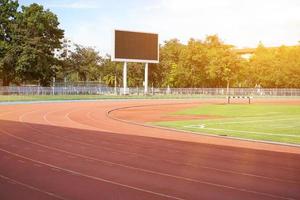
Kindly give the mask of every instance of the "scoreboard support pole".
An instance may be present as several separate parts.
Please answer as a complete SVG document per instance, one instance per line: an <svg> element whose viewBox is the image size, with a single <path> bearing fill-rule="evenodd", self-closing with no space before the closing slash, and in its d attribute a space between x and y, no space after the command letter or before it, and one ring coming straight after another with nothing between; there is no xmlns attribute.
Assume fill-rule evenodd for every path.
<svg viewBox="0 0 300 200"><path fill-rule="evenodd" d="M148 63L145 63L145 72L144 77L145 75L144 82L144 93L147 94L148 92Z"/></svg>
<svg viewBox="0 0 300 200"><path fill-rule="evenodd" d="M123 94L126 95L127 95L127 62L124 62L123 69Z"/></svg>

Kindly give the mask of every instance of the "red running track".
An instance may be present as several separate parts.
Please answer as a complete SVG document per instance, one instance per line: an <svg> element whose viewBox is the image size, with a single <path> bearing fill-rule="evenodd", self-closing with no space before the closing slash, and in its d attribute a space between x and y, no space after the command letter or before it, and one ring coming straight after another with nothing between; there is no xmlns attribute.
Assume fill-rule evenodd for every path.
<svg viewBox="0 0 300 200"><path fill-rule="evenodd" d="M0 105L0 200L26 199L31 200L57 199L80 200L112 200L126 199L130 200L155 199L199 199L203 200L226 199L230 200L287 199L300 199L300 148L213 137L156 129L117 121L107 116L107 112L113 109L130 106L143 105L173 104L178 102L170 101L111 101L31 104L25 105ZM204 103L203 101L188 101L190 105Z"/></svg>

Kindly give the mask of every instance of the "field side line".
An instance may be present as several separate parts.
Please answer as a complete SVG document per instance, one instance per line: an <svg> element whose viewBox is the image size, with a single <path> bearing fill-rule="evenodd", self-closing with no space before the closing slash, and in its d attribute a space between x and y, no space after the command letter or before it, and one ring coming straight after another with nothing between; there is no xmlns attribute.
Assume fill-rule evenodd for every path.
<svg viewBox="0 0 300 200"><path fill-rule="evenodd" d="M241 121L227 122L213 123L216 124L234 124L238 123L236 124L242 123L240 124L245 123L249 123L258 122L262 122L277 121L287 121L291 120L298 119L300 120L300 118L298 117L296 118L280 119L270 119L262 120L264 119L260 120L256 120L246 121ZM241 117L240 119L242 119Z"/></svg>
<svg viewBox="0 0 300 200"><path fill-rule="evenodd" d="M218 122L221 123L227 123L226 121L229 123L234 122L236 122L233 120L240 120L251 121L269 120L271 121L278 120L280 120L279 121L288 116L291 116L296 119L300 119L300 115L282 115L278 116L275 117L273 116L255 117L229 117L220 119L205 119L205 122L212 123L218 123L217 121L221 120L225 120L225 121L226 122ZM244 121L240 121L242 122ZM231 120L233 121L230 121Z"/></svg>
<svg viewBox="0 0 300 200"><path fill-rule="evenodd" d="M32 190L37 191L41 193L45 194L49 196L54 197L58 199L64 200L68 200L69 199L60 196L56 194L49 192L46 191L33 186L16 180L8 177L1 174L0 173L0 178L7 180L14 183L22 186Z"/></svg>
<svg viewBox="0 0 300 200"><path fill-rule="evenodd" d="M293 128L300 127L300 123L299 125L290 125L292 124L287 125L269 124L268 127L280 128L284 129L282 128Z"/></svg>
<svg viewBox="0 0 300 200"><path fill-rule="evenodd" d="M194 128L202 129L213 130L229 131L234 132L249 133L251 133L261 135L267 135L278 136L282 136L297 137L297 138L299 137L300 139L300 135L296 135L284 134L279 134L269 133L263 132L247 131L239 130L225 129L213 128L209 128L203 127L202 123L200 126L196 125L194 125ZM191 126L193 126L192 124Z"/></svg>
<svg viewBox="0 0 300 200"><path fill-rule="evenodd" d="M163 197L171 198L172 199L183 200L185 199L181 198L165 194L148 190L132 186L105 179L98 177L89 175L72 170L60 167L44 162L29 158L30 157L23 156L19 154L8 151L4 149L0 148L0 151L4 152L8 154L28 160L32 162L47 166L48 167L53 168L67 172L73 174L81 176L87 178L102 182L111 183L109 184L117 185L123 187L128 188L139 191Z"/></svg>

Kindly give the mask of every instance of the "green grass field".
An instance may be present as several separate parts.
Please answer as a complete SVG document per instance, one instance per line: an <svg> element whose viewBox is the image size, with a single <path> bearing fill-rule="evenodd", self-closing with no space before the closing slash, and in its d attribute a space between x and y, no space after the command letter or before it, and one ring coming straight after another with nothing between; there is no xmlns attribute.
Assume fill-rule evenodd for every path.
<svg viewBox="0 0 300 200"><path fill-rule="evenodd" d="M258 105L252 104L248 105L236 104L230 104L228 105L205 105L190 109L183 110L172 114L181 115L211 115L217 118L213 119L195 120L166 122L154 122L155 125L191 131L195 132L226 136L249 139L261 140L287 143L300 144L300 105Z"/></svg>

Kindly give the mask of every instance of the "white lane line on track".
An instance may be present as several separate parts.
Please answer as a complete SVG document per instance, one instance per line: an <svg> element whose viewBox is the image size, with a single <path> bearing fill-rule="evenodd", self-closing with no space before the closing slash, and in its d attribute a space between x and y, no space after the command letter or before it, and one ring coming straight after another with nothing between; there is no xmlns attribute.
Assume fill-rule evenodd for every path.
<svg viewBox="0 0 300 200"><path fill-rule="evenodd" d="M53 122L51 122L48 118L49 115L59 112L64 111L71 110L71 112L74 108L72 107L70 108L57 110L51 111L49 111L45 113L44 114L42 117L44 121L48 124L53 126L57 126L57 123ZM64 115L63 119L66 119ZM69 121L68 118L67 121Z"/></svg>
<svg viewBox="0 0 300 200"><path fill-rule="evenodd" d="M56 168L51 168L52 172L53 171L59 172L62 171Z"/></svg>
<svg viewBox="0 0 300 200"><path fill-rule="evenodd" d="M81 123L73 120L69 118L69 115L74 112L80 111L82 109L77 109L79 110L72 111L66 114L65 117L66 115L69 119L70 120L74 122L75 123L82 125L87 126L98 129L97 127L84 124ZM87 116L90 120L97 121L97 120L91 117L90 114L93 112L89 111L88 114L84 115ZM258 177L262 178L263 176L252 175L255 177ZM266 178L270 180L274 180L274 179L267 177ZM124 145L122 144L114 144L118 146ZM106 130L100 129L102 132L102 130L104 131ZM241 174L246 175L242 173L238 173ZM251 176L251 174L248 174L247 175L249 175ZM233 173L231 172L230 172L228 173ZM108 130L107 132L109 132ZM149 148L151 148L150 146ZM219 171L221 171L220 169Z"/></svg>
<svg viewBox="0 0 300 200"><path fill-rule="evenodd" d="M16 115L14 114L20 112L24 112L28 111L27 107L26 109L22 108L21 109L17 109L5 112L1 113L0 112L0 116L6 116L12 114ZM5 120L6 120L6 118L2 119ZM1 107L1 102L0 105Z"/></svg>
<svg viewBox="0 0 300 200"><path fill-rule="evenodd" d="M80 142L76 140L72 139L49 134L42 132L39 130L30 126L27 126L31 129L37 132L45 135L49 135L50 137L54 137L59 139L64 140L68 142L70 141L78 144L88 146L99 149L103 149L109 151L114 154L119 153L124 154L128 154L133 156L144 157L148 159L153 159L153 157L140 154L132 152L124 151L120 150L116 150L112 148L99 146L100 145L96 145L84 142ZM183 165L200 168L207 169L208 169L221 172L234 174L246 176L254 177L271 180L275 181L288 182L294 183L294 181L285 180L267 177L259 175L251 174L247 173L237 172L229 170L225 170L217 168L210 167L201 165L201 166L188 163L184 163ZM182 163L174 162L173 160L163 159L158 159L161 161L168 162L166 163L177 164L175 165L181 164L182 166ZM104 143L111 144L107 142L106 142ZM283 168L286 169L290 169L288 168Z"/></svg>
<svg viewBox="0 0 300 200"><path fill-rule="evenodd" d="M58 199L65 200L69 200L65 198L53 193L49 192L46 191L38 188L21 182L14 179L8 177L1 174L0 173L0 178L4 179L12 183L23 186L24 187L32 190L37 191L39 192L55 198Z"/></svg>
<svg viewBox="0 0 300 200"><path fill-rule="evenodd" d="M58 110L53 110L55 111L50 111L45 113L42 118L43 118L44 121L48 124L53 126L57 126L57 123L53 122L48 119L48 116L51 114L53 114L62 110L56 111ZM67 112L63 117L63 119L65 119L70 122L74 124L80 124L72 120L68 117L69 115L70 114L79 110L81 109L75 109L75 110L74 112L74 108L70 109L72 111ZM89 128L91 127L85 126L83 127L87 127ZM67 108L66 110L68 110ZM73 129L73 126L72 127Z"/></svg>
<svg viewBox="0 0 300 200"><path fill-rule="evenodd" d="M82 111L82 107L81 109L76 109L69 112L65 114L64 118L67 118L67 120L73 123L78 124L81 126L87 127L88 128L92 128L93 130L102 131L104 132L116 134L116 132L113 132L109 130L100 128L95 126L91 125L84 124L77 121L71 119L70 116L71 114L75 112ZM49 113L46 113L43 117L43 118L48 124L53 125L57 125L51 122L47 119L47 115L51 113L52 114L58 111L54 111ZM100 122L92 117L91 116L92 111L88 111L90 112L85 113L85 115L89 120L98 122ZM123 144L116 144L114 145L121 146L125 144ZM155 144L155 142L149 142L149 141L147 142L151 144ZM109 142L105 142L105 143L110 144ZM153 147L149 147L147 148L151 148ZM97 131L96 134L98 134ZM174 150L173 152L175 152Z"/></svg>
<svg viewBox="0 0 300 200"><path fill-rule="evenodd" d="M81 110L75 110L77 111L73 111L66 114L65 117L69 120L76 124L80 124L79 125L87 127L93 129L91 130L95 130L109 133L113 133L112 131L105 129L100 128L86 124L81 123L77 121L71 119L70 116L72 113L80 111Z"/></svg>
<svg viewBox="0 0 300 200"><path fill-rule="evenodd" d="M4 133L4 134L9 135L20 140L36 145L45 147L46 148L62 152L83 158L92 160L100 162L107 163L113 165L122 166L120 167L128 168L133 170L137 170L146 172L159 175L177 179L203 184L221 188L225 188L233 190L235 190L243 192L250 193L258 195L265 196L282 199L292 199L290 198L284 197L267 193L250 190L243 188L238 188L236 187L219 184L206 181L202 181L190 178L167 174L144 169L133 167L121 164L114 163L109 161L105 161L86 156L79 154L72 153L62 150L33 142L27 140L13 135L8 133ZM79 175L80 173L79 172L75 175ZM58 169L60 169L59 166ZM134 186L129 186L132 187Z"/></svg>
<svg viewBox="0 0 300 200"><path fill-rule="evenodd" d="M112 131L106 129L102 129L98 127L86 124L81 123L77 121L71 119L70 116L73 113L80 111L82 111L82 107L81 109L76 109L66 113L64 117L65 118L69 121L75 124L77 124L81 126L87 127L89 129L91 128L92 130L101 131L105 132L110 133L116 134L116 132L112 132ZM49 112L45 114L44 114L43 118L45 122L51 125L56 126L56 124L51 122L51 121L47 119L47 116L50 114L52 114L58 111L51 111L53 112ZM90 114L92 112L88 112L85 116L89 119L93 121L98 121L91 117ZM123 144L116 144L114 145L121 146L125 144ZM73 140L69 140L74 142L78 142L74 140ZM109 144L111 143L109 142L103 142ZM96 131L95 134L98 134ZM82 149L85 149L83 146ZM129 152L124 152L124 151L122 152L127 153ZM85 143L89 145L91 144ZM65 140L68 141L68 140L68 139ZM93 141L95 140L90 140ZM73 132L72 130L71 132ZM154 143L153 141L152 143ZM151 148L150 146L149 148Z"/></svg>
<svg viewBox="0 0 300 200"><path fill-rule="evenodd" d="M200 166L189 163L184 163L183 165L189 166L195 168L199 168L217 171L220 172L234 174L239 175L252 177L270 180L273 181L285 182L294 183L298 184L298 182L293 181L274 178L258 175L247 173L238 172L230 170L224 170L222 169L205 166ZM97 148L101 148L102 149L111 151L113 153L117 152L118 153L122 153L129 154L133 156L137 156L142 157L153 159L153 157L142 155L136 153L123 151L111 149L112 148L103 147L99 147L99 146L83 142L79 142L76 140L70 139L66 139L66 138L42 132L39 130L28 125L29 128L37 132L64 140L74 142L78 144L90 146ZM171 164L177 164L175 165L182 164L182 163L175 162L171 160L163 159L160 160L167 162ZM111 161L101 160L100 161L100 162L104 161L105 162L109 162ZM91 158L95 160L96 159L97 161L97 158ZM72 152L64 151L70 153L72 154ZM55 153L57 156L59 156L59 154ZM118 165L120 164L118 163L114 163ZM138 168L135 169L138 170ZM140 169L143 170L145 169Z"/></svg>
<svg viewBox="0 0 300 200"><path fill-rule="evenodd" d="M63 168L47 163L32 159L28 157L5 150L1 148L0 147L0 151L1 151L14 156L17 157L19 157L23 159L49 167L50 169L53 168L75 175L98 181L103 182L104 182L115 185L143 192L162 197L179 200L183 200L185 199L181 198L153 191L136 187L112 181L98 177L89 175L72 170L71 170L64 168Z"/></svg>
<svg viewBox="0 0 300 200"><path fill-rule="evenodd" d="M10 111L1 113L0 112L0 116L3 116L11 114L17 112L15 111Z"/></svg>
<svg viewBox="0 0 300 200"><path fill-rule="evenodd" d="M89 129L100 131L111 133L113 133L109 130L103 129L96 127L81 123L78 122L73 120L70 118L70 114L75 113L73 112L77 112L81 110L82 110L82 108L78 109L76 109L72 108L71 111L66 113L63 118L70 122L74 124L80 125L82 128L82 126ZM51 111L44 114L43 116L43 120L48 124L53 126L57 126L57 124L50 121L47 116L54 113L61 111L62 110L57 111L56 109L55 111ZM64 109L66 110L70 109L69 107L68 109Z"/></svg>
<svg viewBox="0 0 300 200"><path fill-rule="evenodd" d="M70 155L69 155L66 157L74 159L75 158L77 157Z"/></svg>

